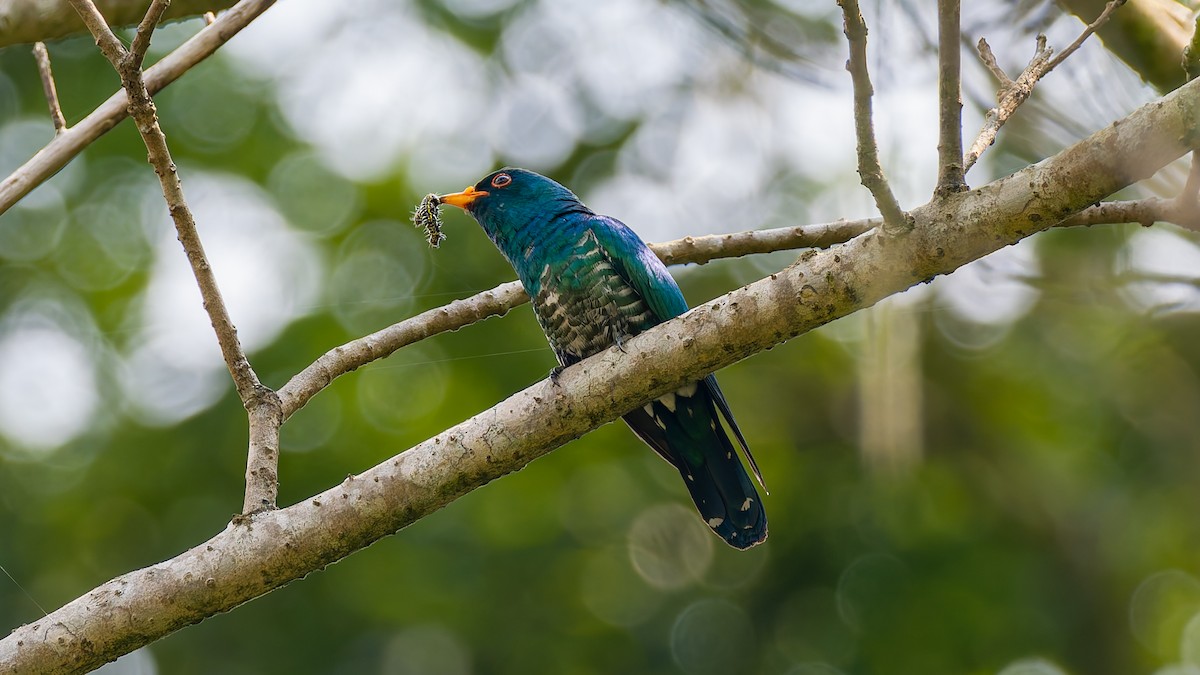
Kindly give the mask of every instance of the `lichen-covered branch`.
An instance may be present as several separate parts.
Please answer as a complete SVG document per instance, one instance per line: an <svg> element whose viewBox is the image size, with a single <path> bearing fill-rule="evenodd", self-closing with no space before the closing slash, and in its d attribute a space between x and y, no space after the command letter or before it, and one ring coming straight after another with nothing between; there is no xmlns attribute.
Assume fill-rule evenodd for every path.
<svg viewBox="0 0 1200 675"><path fill-rule="evenodd" d="M556 382L541 381L484 412L320 494L292 506L239 519L216 536L170 560L118 577L0 640L0 673L82 672L214 614L228 610L323 567L418 520L477 487L520 468L557 447L680 385L977 259L1052 225L1155 171L1200 145L1200 83L1194 82L1042 162L973 191L954 194L912 210L919 225L904 237L885 237L873 230L826 250L807 253L788 268L718 298L563 371Z"/></svg>
<svg viewBox="0 0 1200 675"><path fill-rule="evenodd" d="M872 104L873 90L867 64L867 28L856 0L837 0L844 14L844 30L849 46L849 56L847 68L851 75L854 93L854 116L857 141L858 169L862 183L871 193L889 231L902 232L912 227L911 219L901 208L888 183L879 161L877 143L874 132Z"/></svg>
<svg viewBox="0 0 1200 675"><path fill-rule="evenodd" d="M0 0L0 48L12 45L50 40L89 31L67 0ZM147 0L96 0L99 10L113 26L133 25L142 18L148 5ZM226 9L234 4L234 0L174 0L164 15L165 20L178 19L201 15L205 11Z"/></svg>
<svg viewBox="0 0 1200 675"><path fill-rule="evenodd" d="M0 182L0 214L4 213L32 190L55 174L84 149L127 117L128 99L123 89L114 94L90 114L63 133L57 136L29 160ZM152 95L177 79L185 72L210 55L273 4L276 0L243 0L213 23L147 70L144 76L147 88ZM0 35L5 32L0 24Z"/></svg>

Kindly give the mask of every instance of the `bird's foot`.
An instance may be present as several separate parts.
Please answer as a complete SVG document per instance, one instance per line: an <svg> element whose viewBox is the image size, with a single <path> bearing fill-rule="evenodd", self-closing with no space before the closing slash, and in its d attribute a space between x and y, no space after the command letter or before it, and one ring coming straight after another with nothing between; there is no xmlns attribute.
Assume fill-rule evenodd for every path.
<svg viewBox="0 0 1200 675"><path fill-rule="evenodd" d="M565 369L565 367L561 365L556 365L558 366L553 367L549 373L549 378L553 385L558 386L559 384L559 378Z"/></svg>

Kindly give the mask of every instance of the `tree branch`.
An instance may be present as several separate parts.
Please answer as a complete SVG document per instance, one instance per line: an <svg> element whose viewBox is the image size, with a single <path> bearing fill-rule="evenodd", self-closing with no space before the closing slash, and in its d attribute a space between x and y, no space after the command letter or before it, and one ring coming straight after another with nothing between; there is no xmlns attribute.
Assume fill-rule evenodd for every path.
<svg viewBox="0 0 1200 675"><path fill-rule="evenodd" d="M960 38L961 10L960 0L938 0L939 113L939 175L935 194L940 196L965 190L962 139L961 56Z"/></svg>
<svg viewBox="0 0 1200 675"><path fill-rule="evenodd" d="M112 128L127 116L128 99L123 89L114 94L85 118L63 133L57 136L29 160L0 183L0 216L32 190L55 174L86 147ZM273 4L276 0L242 0L232 9L225 13L211 26L203 30L145 72L146 89L155 94L212 53ZM0 23L0 35L4 32Z"/></svg>
<svg viewBox="0 0 1200 675"><path fill-rule="evenodd" d="M62 112L52 71L49 55L44 43L36 42L32 50L38 67L39 73L50 114L55 130L55 136L61 135L66 130L66 123Z"/></svg>
<svg viewBox="0 0 1200 675"><path fill-rule="evenodd" d="M983 153L994 143L999 130L1017 109L1028 99L1038 81L1076 51L1090 35L1107 22L1117 8L1125 4L1126 0L1110 0L1097 18L1087 25L1078 37L1060 53L1052 58L1053 50L1047 47L1045 35L1039 35L1034 55L1027 66L1015 81L1008 78L998 66L987 42L981 37L978 47L981 59L1000 81L1001 86L997 93L997 105L986 113L983 127L963 159L964 170L969 170Z"/></svg>
<svg viewBox="0 0 1200 675"><path fill-rule="evenodd" d="M88 31L67 0L0 0L0 48L17 44L50 40ZM146 0L98 0L97 5L102 13L112 24L117 26L134 24L143 16L147 5ZM226 9L234 4L234 0L174 0L164 16L165 20L180 19L199 15L206 11Z"/></svg>
<svg viewBox="0 0 1200 675"><path fill-rule="evenodd" d="M857 140L858 166L861 182L872 194L890 232L904 232L912 227L911 217L903 211L891 190L879 162L877 144L873 128L872 103L873 90L867 65L867 28L856 0L837 0L844 14L844 31L849 44L849 57L846 67L852 78L854 93L854 115Z"/></svg>
<svg viewBox="0 0 1200 675"><path fill-rule="evenodd" d="M1200 144L1200 82L1194 82L1050 158L983 187L931 202L911 212L920 227L883 245L879 232L869 232L827 250L809 252L784 270L707 303L566 370L555 383L544 380L476 416L303 503L238 520L212 539L166 562L118 577L0 641L0 672L80 672L300 578L418 520L478 486L527 465L532 460L643 403L699 377L1016 242L1151 174Z"/></svg>
<svg viewBox="0 0 1200 675"><path fill-rule="evenodd" d="M278 490L277 476L279 425L282 421L279 400L275 393L262 385L244 353L201 241L163 132L159 124L155 106L144 80L141 65L154 29L170 0L153 0L133 39L130 49L126 51L106 23L91 0L70 0L95 36L97 43L120 75L129 101L129 111L148 150L148 159L159 178L164 198L197 283L224 359L240 398L249 414L250 438L243 514L274 507Z"/></svg>

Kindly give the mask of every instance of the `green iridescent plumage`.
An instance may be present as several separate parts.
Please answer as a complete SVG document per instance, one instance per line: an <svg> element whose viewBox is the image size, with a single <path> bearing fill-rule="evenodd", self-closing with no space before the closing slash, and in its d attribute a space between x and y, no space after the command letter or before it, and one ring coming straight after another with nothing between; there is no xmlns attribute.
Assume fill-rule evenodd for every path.
<svg viewBox="0 0 1200 675"><path fill-rule="evenodd" d="M511 263L529 295L540 324L562 367L566 367L688 310L682 294L665 267L640 238L621 222L592 212L565 187L541 175L523 169L501 169L463 192L439 197L442 203L458 206L470 213ZM649 403L623 417L636 434L679 471L705 523L730 545L743 550L759 543L767 537L767 522L762 503L720 418L728 424L760 483L762 478L714 376L709 376Z"/></svg>

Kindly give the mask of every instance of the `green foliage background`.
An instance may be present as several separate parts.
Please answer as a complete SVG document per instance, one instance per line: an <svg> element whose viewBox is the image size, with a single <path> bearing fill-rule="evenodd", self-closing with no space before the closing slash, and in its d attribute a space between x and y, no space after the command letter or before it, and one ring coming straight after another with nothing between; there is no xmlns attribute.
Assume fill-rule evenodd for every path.
<svg viewBox="0 0 1200 675"><path fill-rule="evenodd" d="M1035 272L1018 280L1036 294L1027 311L1002 325L972 323L933 291L890 307L917 327L922 459L907 471L879 471L860 456L860 374L872 318L854 316L724 370L720 378L768 480L771 535L768 544L743 554L719 546L692 512L676 475L619 424L609 425L326 570L154 644L118 671L180 673L789 673L1189 673L1200 667L1200 446L1196 285L1200 272L1156 280L1178 292L1179 302L1150 308L1130 300L1130 242L1137 228L1109 226L1039 235L1031 248ZM158 253L139 232L164 216L120 202L122 188L152 179L136 132L127 121L97 142L53 183L64 197L61 208L14 210L0 219L8 243L54 237L40 254L0 250L0 314L35 305L82 308L101 337L89 347L103 396L89 428L56 449L34 452L0 435L0 563L20 585L0 576L0 626L16 627L54 608L114 576L173 556L222 529L241 503L246 421L230 386L214 405L165 428L143 418L122 401L118 362ZM271 81L243 73L235 59L219 54L159 96L160 116L188 189L190 173L220 170L259 185L274 208L329 262L363 247L383 254L400 273L365 267L355 285L371 302L340 296L327 276L317 276L318 300L251 358L268 384L276 387L328 348L411 315L512 278L512 272L472 222L447 213L449 241L431 252L405 218L422 193L461 185L431 185L404 161L372 180L348 180L312 157L311 142L285 123ZM280 503L293 503L440 431L544 376L554 362L527 306L503 317L435 338L339 380L285 426ZM819 63L840 58L838 17L827 8L793 13L782 2L702 6L697 24L719 27L753 59L825 80L840 77ZM0 155L21 161L50 137L36 72L26 48L0 50L0 129L38 129L6 136ZM117 79L85 38L50 45L65 110L73 122L114 90ZM538 6L521 2L481 16L423 2L415 7L428 32L451 36L484 58L504 63L494 51L514 16ZM543 169L582 193L623 170L615 155L638 129L637 119L613 121L615 132L601 141L582 139L563 161ZM789 262L791 253L676 270L688 299L702 302ZM996 172L1054 151L1054 118L1032 113L989 161ZM761 188L799 204L829 188L812 177L779 168ZM780 54L774 42L738 31L749 24L806 35L808 54ZM129 218L99 233L92 227L96 204L112 204ZM279 164L300 161L308 188L288 189ZM807 222L807 211L785 209L760 226ZM179 40L200 27L195 20L170 27L161 41ZM1195 237L1171 237L1174 246L1191 251Z"/></svg>

